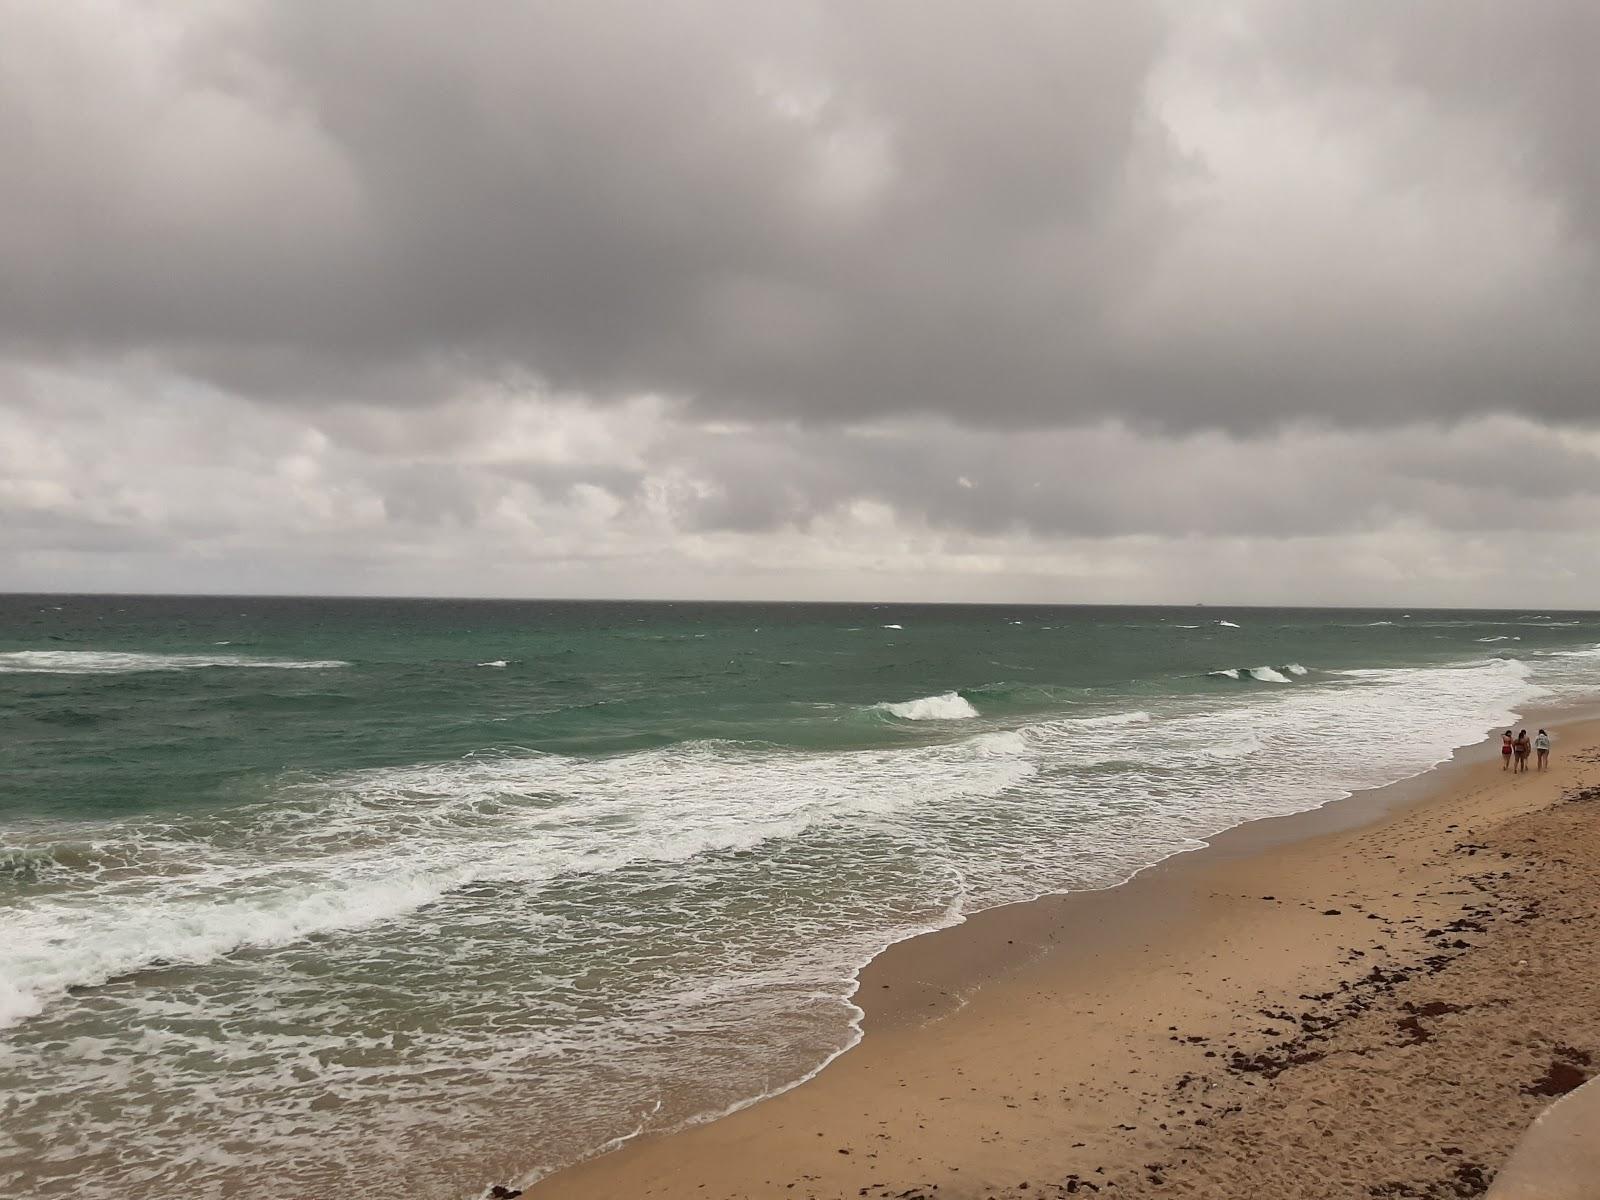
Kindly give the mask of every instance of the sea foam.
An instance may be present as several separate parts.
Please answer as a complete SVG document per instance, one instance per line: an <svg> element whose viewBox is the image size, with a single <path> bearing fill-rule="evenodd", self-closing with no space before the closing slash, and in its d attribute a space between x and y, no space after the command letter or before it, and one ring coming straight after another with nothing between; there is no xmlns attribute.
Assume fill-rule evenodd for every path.
<svg viewBox="0 0 1600 1200"><path fill-rule="evenodd" d="M190 670L206 668L327 669L345 667L349 663L339 660L303 660L260 658L238 655L219 655L100 651L53 650L49 651L21 651L0 653L0 674L103 674Z"/></svg>
<svg viewBox="0 0 1600 1200"><path fill-rule="evenodd" d="M886 702L879 707L902 719L915 721L926 720L958 720L975 718L980 715L970 702L956 692L949 692L898 703Z"/></svg>
<svg viewBox="0 0 1600 1200"><path fill-rule="evenodd" d="M490 882L542 888L555 880L688 862L706 854L747 853L771 840L794 840L813 827L851 819L881 819L911 804L999 794L1034 771L1018 734L1001 732L948 744L812 755L720 742L695 742L597 760L524 752L479 754L454 762L374 770L322 781L285 785L274 804L243 811L214 842L174 842L137 824L97 833L103 845L120 838L142 857L184 864L105 889L100 905L42 897L8 915L7 938L0 945L0 1027L35 1016L76 987L100 985L158 964L205 964L244 949L269 950L319 935L367 929L434 905L463 889Z"/></svg>
<svg viewBox="0 0 1600 1200"><path fill-rule="evenodd" d="M1286 684L1293 681L1278 668L1268 665L1227 668L1207 672L1211 676L1237 680L1248 678L1263 682ZM1308 673L1306 668L1298 664L1289 664L1283 669L1293 675L1304 675Z"/></svg>
<svg viewBox="0 0 1600 1200"><path fill-rule="evenodd" d="M1058 726L1084 729L1107 728L1145 724L1151 720L1151 714L1145 711L1133 711L1122 713L1115 713L1089 717L1065 718L1053 723Z"/></svg>

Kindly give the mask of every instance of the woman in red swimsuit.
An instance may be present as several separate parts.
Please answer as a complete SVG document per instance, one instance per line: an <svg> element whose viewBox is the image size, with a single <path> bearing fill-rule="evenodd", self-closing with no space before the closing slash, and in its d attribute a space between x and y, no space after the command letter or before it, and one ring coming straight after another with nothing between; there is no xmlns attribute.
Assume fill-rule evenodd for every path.
<svg viewBox="0 0 1600 1200"><path fill-rule="evenodd" d="M1514 740L1512 731L1508 729L1503 733L1501 750L1502 760L1502 771L1510 769Z"/></svg>

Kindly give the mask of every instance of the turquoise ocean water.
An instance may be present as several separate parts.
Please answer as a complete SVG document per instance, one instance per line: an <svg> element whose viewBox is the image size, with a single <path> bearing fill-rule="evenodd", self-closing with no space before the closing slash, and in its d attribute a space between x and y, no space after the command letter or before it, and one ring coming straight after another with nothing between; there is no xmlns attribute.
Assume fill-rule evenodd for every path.
<svg viewBox="0 0 1600 1200"><path fill-rule="evenodd" d="M247 1179L260 1194L323 1197L403 1182L416 1196L474 1196L486 1181L531 1177L634 1133L715 1114L800 1079L856 1040L853 973L884 945L987 906L1114 882L1223 828L1419 773L1532 703L1588 702L1600 689L1600 615L1556 612L506 602L0 596L0 1195L120 1197L226 1194Z"/></svg>

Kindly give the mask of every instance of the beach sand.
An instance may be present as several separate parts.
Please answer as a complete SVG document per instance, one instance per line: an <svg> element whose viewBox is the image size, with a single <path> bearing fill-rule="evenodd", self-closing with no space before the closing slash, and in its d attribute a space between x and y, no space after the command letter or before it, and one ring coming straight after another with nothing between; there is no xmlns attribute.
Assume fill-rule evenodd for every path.
<svg viewBox="0 0 1600 1200"><path fill-rule="evenodd" d="M709 1124L646 1139L547 1178L526 1193L535 1200L617 1197L898 1197L902 1199L1079 1195L1310 1198L1470 1196L1480 1194L1534 1116L1600 1065L1600 953L1592 923L1600 897L1600 723L1566 724L1548 774L1506 775L1486 742L1419 780L1355 797L1309 814L1257 822L1218 836L1207 849L1167 860L1119 888L1010 906L891 948L863 973L858 1001L866 1011L863 1042L807 1083Z"/></svg>

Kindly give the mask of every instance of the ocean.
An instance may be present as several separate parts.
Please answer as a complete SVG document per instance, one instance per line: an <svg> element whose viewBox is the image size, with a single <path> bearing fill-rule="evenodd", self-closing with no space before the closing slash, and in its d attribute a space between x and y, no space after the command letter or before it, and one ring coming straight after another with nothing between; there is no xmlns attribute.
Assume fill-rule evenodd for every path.
<svg viewBox="0 0 1600 1200"><path fill-rule="evenodd" d="M142 1198L233 1192L323 1198L402 1183L416 1197L476 1196L486 1183L529 1179L639 1132L705 1119L803 1080L858 1039L854 973L886 945L994 905L1115 883L1221 829L1418 774L1534 704L1588 703L1600 689L1600 614L1554 612L0 596L0 1195Z"/></svg>

